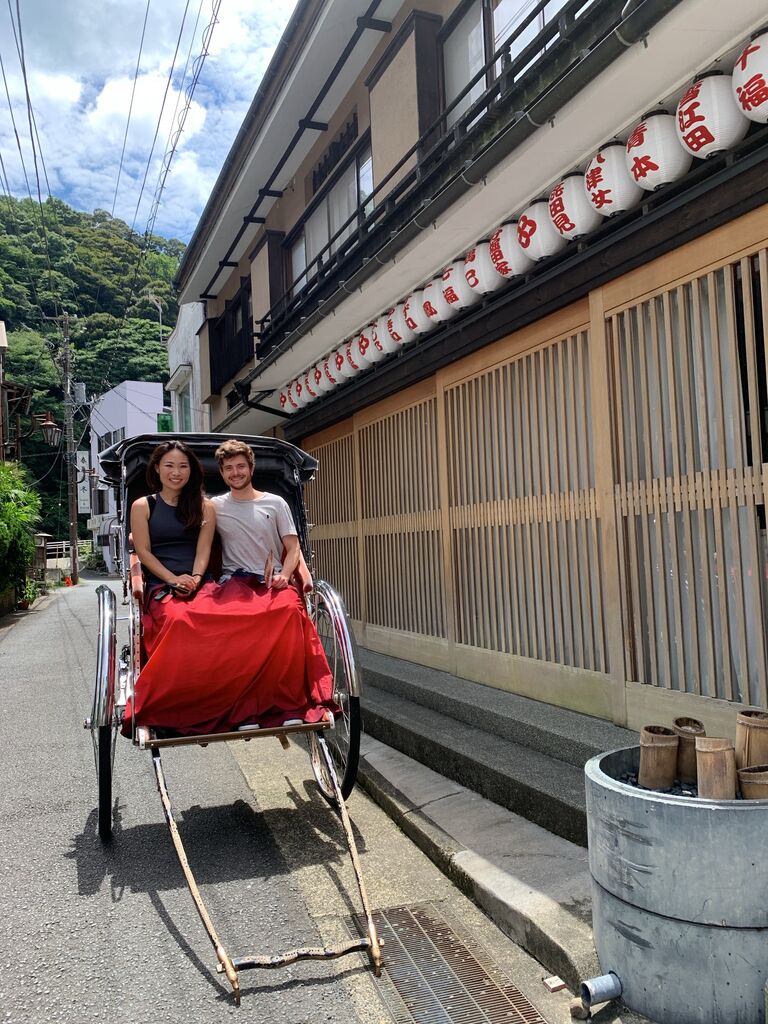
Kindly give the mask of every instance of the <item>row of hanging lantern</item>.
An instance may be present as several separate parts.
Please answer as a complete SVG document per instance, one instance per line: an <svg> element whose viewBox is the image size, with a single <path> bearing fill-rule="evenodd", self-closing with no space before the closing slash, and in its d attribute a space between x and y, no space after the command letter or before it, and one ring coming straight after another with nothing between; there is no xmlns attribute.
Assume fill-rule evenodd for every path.
<svg viewBox="0 0 768 1024"><path fill-rule="evenodd" d="M534 201L516 218L498 227L488 240L478 242L465 256L446 267L442 275L428 282L289 384L280 392L280 404L288 413L299 409L456 316L537 263L564 248L568 242L591 232L606 218L639 205L644 194L684 177L695 158L703 159L731 147L745 137L751 122L768 123L768 28L754 36L737 60L731 76L715 71L699 75L681 97L673 114L661 108L647 113L630 133L625 144L617 139L602 146L583 171L567 174L546 197Z"/></svg>

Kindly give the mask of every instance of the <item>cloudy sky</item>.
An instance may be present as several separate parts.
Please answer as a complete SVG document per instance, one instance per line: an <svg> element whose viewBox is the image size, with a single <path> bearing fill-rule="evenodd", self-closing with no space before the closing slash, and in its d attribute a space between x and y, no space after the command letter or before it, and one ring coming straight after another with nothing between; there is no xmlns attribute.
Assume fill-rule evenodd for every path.
<svg viewBox="0 0 768 1024"><path fill-rule="evenodd" d="M118 174L147 0L19 0L23 45L30 97L51 193L83 211L108 210L143 232L147 225L166 147L177 125L193 63L201 52L203 35L212 18L213 0L151 0L119 187ZM256 89L293 8L295 0L222 0L206 59L167 179L155 225L155 233L188 241ZM0 6L0 53L6 81L0 75L0 149L12 195L28 196L22 159L33 196L37 196L24 86L9 8L16 14L16 0ZM180 30L181 36L172 83L160 115ZM43 198L48 192L38 152L39 173ZM159 118L160 124L152 162L147 166ZM13 121L22 144L20 157ZM0 179L0 197L6 184Z"/></svg>

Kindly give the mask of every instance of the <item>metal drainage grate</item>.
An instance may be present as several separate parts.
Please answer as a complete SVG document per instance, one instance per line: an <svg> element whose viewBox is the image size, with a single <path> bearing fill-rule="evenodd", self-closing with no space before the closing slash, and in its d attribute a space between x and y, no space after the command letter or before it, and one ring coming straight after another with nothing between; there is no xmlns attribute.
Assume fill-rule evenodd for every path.
<svg viewBox="0 0 768 1024"><path fill-rule="evenodd" d="M477 945L462 939L434 905L424 904L374 912L373 916L380 936L384 939L384 970L396 993L383 991L397 1024L548 1024L543 1016L497 967L487 952ZM355 921L350 918L348 924L350 931L355 932Z"/></svg>

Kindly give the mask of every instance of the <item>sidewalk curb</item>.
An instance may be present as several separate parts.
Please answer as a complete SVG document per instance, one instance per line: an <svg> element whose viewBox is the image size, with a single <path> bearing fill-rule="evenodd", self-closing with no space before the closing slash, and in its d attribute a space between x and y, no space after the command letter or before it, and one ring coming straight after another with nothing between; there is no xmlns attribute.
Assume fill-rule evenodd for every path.
<svg viewBox="0 0 768 1024"><path fill-rule="evenodd" d="M572 991L578 991L581 980L600 973L596 954L575 956L557 935L546 932L527 910L503 899L476 874L462 863L463 855L471 852L427 817L424 813L380 772L367 761L366 754L361 754L358 783L401 829L465 895L478 905L501 930L542 964L549 972L560 976Z"/></svg>

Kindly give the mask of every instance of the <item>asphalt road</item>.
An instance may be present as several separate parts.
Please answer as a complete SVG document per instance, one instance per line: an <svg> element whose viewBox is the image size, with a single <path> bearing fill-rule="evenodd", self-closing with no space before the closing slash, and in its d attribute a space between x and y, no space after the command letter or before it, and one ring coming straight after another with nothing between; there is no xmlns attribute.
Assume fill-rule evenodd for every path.
<svg viewBox="0 0 768 1024"><path fill-rule="evenodd" d="M149 756L119 738L115 761L115 794L118 810L114 841L105 847L96 836L96 780L90 734L81 726L92 699L97 628L95 582L86 581L76 588L51 593L27 612L0 619L0 954L0 1022L180 1022L241 1020L296 1023L386 1024L392 1019L381 998L381 989L361 957L241 974L242 1006L236 1009L227 983L215 972L216 958L192 904L165 824ZM316 790L305 751L295 744L285 753L274 738L167 751L162 759L180 831L212 919L231 955L273 952L345 938L345 919L359 909L340 825ZM445 906L554 1023L567 1020L567 997L549 995L541 984L542 970L497 932L363 794L356 792L349 801L373 906L383 908L433 901Z"/></svg>

